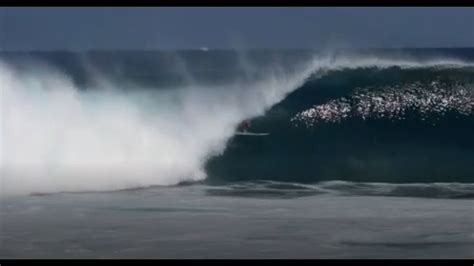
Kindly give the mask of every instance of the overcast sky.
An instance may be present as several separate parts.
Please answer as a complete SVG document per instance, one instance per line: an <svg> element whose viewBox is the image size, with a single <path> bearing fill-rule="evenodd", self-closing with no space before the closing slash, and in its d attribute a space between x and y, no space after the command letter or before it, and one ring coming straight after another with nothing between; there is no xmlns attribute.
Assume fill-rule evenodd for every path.
<svg viewBox="0 0 474 266"><path fill-rule="evenodd" d="M104 8L4 8L0 9L0 50L52 50L57 49L76 50L99 49L184 49L205 47L214 48L325 48L334 46L341 47L474 47L474 8L322 8L298 8L294 7L282 8L207 8L179 8L161 7L139 8L128 7Z"/></svg>

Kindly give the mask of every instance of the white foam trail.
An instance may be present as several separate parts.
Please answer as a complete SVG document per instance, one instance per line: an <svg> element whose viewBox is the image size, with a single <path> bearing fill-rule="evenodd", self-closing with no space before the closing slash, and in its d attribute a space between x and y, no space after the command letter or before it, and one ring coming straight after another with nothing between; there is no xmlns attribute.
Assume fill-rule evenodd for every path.
<svg viewBox="0 0 474 266"><path fill-rule="evenodd" d="M0 155L2 175L1 180L1 195L8 195L65 191L84 191L113 190L154 185L172 185L187 180L201 180L206 177L203 166L208 157L223 151L227 140L232 136L235 126L242 120L261 115L269 108L283 99L287 94L301 86L314 73L345 68L399 66L403 67L450 66L462 67L468 65L460 61L450 60L417 62L413 61L400 61L376 58L342 58L320 57L289 72L284 72L277 68L258 80L215 87L195 85L168 90L156 90L150 91L138 88L131 90L99 90L79 91L68 76L36 66L32 71L20 71L0 62L1 116L2 121ZM108 87L121 85L107 82Z"/></svg>

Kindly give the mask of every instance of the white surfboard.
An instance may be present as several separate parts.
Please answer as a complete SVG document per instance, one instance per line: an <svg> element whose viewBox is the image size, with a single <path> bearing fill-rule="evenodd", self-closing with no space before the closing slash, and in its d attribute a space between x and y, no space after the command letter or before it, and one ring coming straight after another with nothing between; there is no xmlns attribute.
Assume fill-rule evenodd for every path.
<svg viewBox="0 0 474 266"><path fill-rule="evenodd" d="M234 133L237 135L252 136L265 136L271 134L269 133L261 133L245 132L238 132Z"/></svg>

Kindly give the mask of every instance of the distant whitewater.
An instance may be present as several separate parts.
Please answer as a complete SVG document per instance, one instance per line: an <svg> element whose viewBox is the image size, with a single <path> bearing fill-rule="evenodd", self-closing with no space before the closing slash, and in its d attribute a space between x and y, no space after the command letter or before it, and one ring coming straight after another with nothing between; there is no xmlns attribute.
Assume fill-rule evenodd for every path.
<svg viewBox="0 0 474 266"><path fill-rule="evenodd" d="M323 54L306 51L256 51L245 53L230 51L194 51L174 52L0 53L1 115L1 143L2 195L57 192L62 191L92 191L115 190L158 185L173 185L188 181L225 182L251 180L272 180L298 182L314 182L332 180L375 182L474 182L474 125L473 110L474 50L371 51ZM234 136L236 126L245 119L252 119L252 131L272 133L264 137Z"/></svg>

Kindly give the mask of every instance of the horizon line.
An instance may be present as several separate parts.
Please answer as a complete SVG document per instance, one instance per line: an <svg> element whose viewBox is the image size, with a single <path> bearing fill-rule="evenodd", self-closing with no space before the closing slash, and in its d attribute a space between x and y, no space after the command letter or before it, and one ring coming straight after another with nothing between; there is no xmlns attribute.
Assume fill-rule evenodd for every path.
<svg viewBox="0 0 474 266"><path fill-rule="evenodd" d="M201 47L199 48L180 48L176 49L150 48L104 48L80 49L74 50L76 49L6 49L4 50L0 49L0 53L9 52L68 52L72 53L85 52L134 52L138 51L142 52L146 51L155 52L165 52L188 51L208 52L217 51L288 51L321 51L328 50L328 48L249 48L245 49L229 48L217 48ZM432 47L410 46L405 47L364 47L342 48L335 48L332 50L390 50L429 49L474 49L474 46L448 46Z"/></svg>

